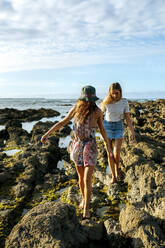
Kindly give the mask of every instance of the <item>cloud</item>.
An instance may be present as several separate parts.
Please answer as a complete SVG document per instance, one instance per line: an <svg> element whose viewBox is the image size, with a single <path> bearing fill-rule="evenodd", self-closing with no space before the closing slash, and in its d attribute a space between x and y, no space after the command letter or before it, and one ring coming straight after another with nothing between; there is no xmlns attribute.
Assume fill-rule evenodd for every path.
<svg viewBox="0 0 165 248"><path fill-rule="evenodd" d="M14 11L13 7L11 3L11 2L4 0L0 2L0 5L1 13L5 12L9 12Z"/></svg>
<svg viewBox="0 0 165 248"><path fill-rule="evenodd" d="M70 0L39 0L13 0L7 1L1 0L0 7L0 71L23 70L31 69L54 68L92 64L123 61L138 56L142 56L154 53L161 53L164 49L165 27L165 5L164 0L142 0L138 1L126 0Z"/></svg>

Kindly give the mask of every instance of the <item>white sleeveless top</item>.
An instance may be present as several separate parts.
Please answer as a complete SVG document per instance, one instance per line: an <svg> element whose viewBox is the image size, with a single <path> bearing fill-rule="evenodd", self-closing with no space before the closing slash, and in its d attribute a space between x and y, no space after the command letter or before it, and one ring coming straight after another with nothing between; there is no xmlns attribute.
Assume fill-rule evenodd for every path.
<svg viewBox="0 0 165 248"><path fill-rule="evenodd" d="M122 98L121 100L114 103L108 104L106 106L105 116L105 120L108 121L114 122L119 121L123 119L124 119L124 113L130 112L129 111L129 104L127 100L128 99Z"/></svg>

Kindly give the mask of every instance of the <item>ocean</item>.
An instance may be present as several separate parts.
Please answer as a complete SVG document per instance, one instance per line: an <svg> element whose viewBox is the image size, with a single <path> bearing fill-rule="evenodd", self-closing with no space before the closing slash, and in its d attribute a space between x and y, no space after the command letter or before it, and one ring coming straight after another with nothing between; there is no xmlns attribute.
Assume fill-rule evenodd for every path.
<svg viewBox="0 0 165 248"><path fill-rule="evenodd" d="M71 99L55 99L37 98L0 98L0 109L9 108L14 108L20 110L30 109L49 108L56 110L62 113L66 113L66 111L68 111L71 106L73 106L76 101L77 100Z"/></svg>
<svg viewBox="0 0 165 248"><path fill-rule="evenodd" d="M8 108L12 108L20 110L33 109L38 109L43 108L47 109L50 108L60 112L60 115L55 117L46 118L42 118L40 121L44 122L49 121L59 121L62 117L66 115L66 114L72 107L75 104L76 100L72 99L55 99L35 98L0 98L0 109ZM31 122L23 122L22 124L22 128L26 130L26 131L30 133L33 127L38 121L33 121ZM59 147L63 148L68 146L70 141L71 141L71 137L67 135L67 137L60 138L59 143ZM13 149L11 150L5 151L6 154L10 156L15 154L15 153L19 151L17 149ZM58 166L59 168L63 168L63 162L65 161L59 161ZM6 127L4 125L0 125L0 130L2 130ZM72 127L72 124L69 125Z"/></svg>
<svg viewBox="0 0 165 248"><path fill-rule="evenodd" d="M52 121L52 122L61 120L61 118L63 118L76 102L78 100L76 99L56 99L36 98L0 98L0 109L8 108L12 108L20 110L31 109L38 109L42 108L49 109L47 108L53 109L61 113L58 117L43 118L39 121L45 122L48 121ZM64 148L68 146L71 140L71 139L70 135L66 137L60 138L59 143L59 147ZM26 131L30 133L33 127L38 121L33 121L31 122L23 122L22 124L22 128L26 130ZM15 154L19 150L15 149L11 149L13 150L3 151L8 155L10 156ZM132 100L140 102L144 102L150 100L157 100L155 99L129 99L127 100ZM64 161L62 160L63 161L59 161L57 167L60 169L64 168ZM2 130L6 127L4 125L0 125L0 130ZM100 106L101 100L100 100L98 101L97 102L98 106ZM107 166L107 173L111 173L109 171L109 166ZM101 137L100 133L96 133L96 136ZM72 127L72 124L70 124L70 127Z"/></svg>
<svg viewBox="0 0 165 248"><path fill-rule="evenodd" d="M66 114L72 107L75 104L76 100L72 99L54 99L36 98L0 98L0 109L8 108L12 108L20 110L33 109L38 109L43 108L47 109L50 108L59 112L60 112L60 116L48 118L44 118L40 120L43 121L59 121L62 117L66 115ZM31 131L33 126L37 121L33 121L33 122L22 123L24 129L28 131L29 132ZM4 127L5 126L0 126L0 129L1 131Z"/></svg>
<svg viewBox="0 0 165 248"><path fill-rule="evenodd" d="M40 120L44 122L47 121L59 121L62 117L66 115L66 114L72 107L75 103L76 103L77 99L56 99L36 98L0 98L0 109L8 108L12 108L20 110L31 109L49 108L57 111L60 112L60 116L48 118L44 118ZM29 132L32 130L33 126L37 121L33 121L33 122L22 123L23 129L27 130ZM146 99L127 99L136 101L143 102L150 100L157 100L155 99L148 99L144 98ZM100 99L99 101L97 101L98 106L100 105L101 101ZM2 130L4 127L5 126L0 126L0 130Z"/></svg>
<svg viewBox="0 0 165 248"><path fill-rule="evenodd" d="M66 113L70 108L70 107L74 105L77 99L55 99L37 98L0 98L0 109L9 108L15 108L20 110L29 109L49 108L56 110L62 113ZM126 99L140 102L144 102L150 100L157 100L154 98L150 98L134 99L130 99L128 98ZM100 104L101 100L100 100L96 103Z"/></svg>

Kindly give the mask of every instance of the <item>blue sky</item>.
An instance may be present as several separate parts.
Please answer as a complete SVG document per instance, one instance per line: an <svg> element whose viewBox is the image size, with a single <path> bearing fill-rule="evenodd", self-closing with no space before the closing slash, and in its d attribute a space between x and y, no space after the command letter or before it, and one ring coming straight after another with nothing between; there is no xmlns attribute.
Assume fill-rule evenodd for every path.
<svg viewBox="0 0 165 248"><path fill-rule="evenodd" d="M82 86L90 84L96 87L98 97L104 97L108 90L110 84L115 81L119 81L123 88L124 96L139 98L148 97L165 98L165 0L141 0L137 1L129 0L37 0L0 0L0 97L17 97L78 98Z"/></svg>

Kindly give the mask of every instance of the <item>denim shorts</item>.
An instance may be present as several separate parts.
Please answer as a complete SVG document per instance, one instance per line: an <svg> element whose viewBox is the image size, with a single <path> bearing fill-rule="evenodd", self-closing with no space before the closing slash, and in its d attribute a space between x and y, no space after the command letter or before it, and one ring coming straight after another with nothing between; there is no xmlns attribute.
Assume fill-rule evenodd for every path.
<svg viewBox="0 0 165 248"><path fill-rule="evenodd" d="M112 122L104 120L103 123L104 123L104 127L108 137L110 140L115 139L123 138L124 134L124 127L123 120L118 121L116 122Z"/></svg>

